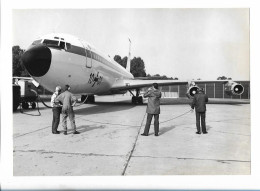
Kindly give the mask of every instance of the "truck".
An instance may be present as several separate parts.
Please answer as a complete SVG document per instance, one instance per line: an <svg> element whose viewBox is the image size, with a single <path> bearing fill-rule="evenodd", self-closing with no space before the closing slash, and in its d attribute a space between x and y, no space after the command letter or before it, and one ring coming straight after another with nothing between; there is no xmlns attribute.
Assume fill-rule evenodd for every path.
<svg viewBox="0 0 260 191"><path fill-rule="evenodd" d="M36 92L37 92L37 88L35 86L32 82L32 78L28 78L14 77L13 92L13 111L16 111L20 105L21 105L23 109L29 109L30 106L33 109L37 108L36 107L36 103L38 96Z"/></svg>

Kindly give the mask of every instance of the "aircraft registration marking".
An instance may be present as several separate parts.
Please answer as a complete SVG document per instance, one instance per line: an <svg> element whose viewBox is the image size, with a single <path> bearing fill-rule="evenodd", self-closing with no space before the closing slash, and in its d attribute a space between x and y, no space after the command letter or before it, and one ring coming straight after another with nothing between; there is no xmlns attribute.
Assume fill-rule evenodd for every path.
<svg viewBox="0 0 260 191"><path fill-rule="evenodd" d="M91 73L89 79L88 83L91 84L93 85L90 87L94 87L96 85L100 85L102 81L103 77L101 76L99 76L99 71L95 77L95 74L93 73Z"/></svg>

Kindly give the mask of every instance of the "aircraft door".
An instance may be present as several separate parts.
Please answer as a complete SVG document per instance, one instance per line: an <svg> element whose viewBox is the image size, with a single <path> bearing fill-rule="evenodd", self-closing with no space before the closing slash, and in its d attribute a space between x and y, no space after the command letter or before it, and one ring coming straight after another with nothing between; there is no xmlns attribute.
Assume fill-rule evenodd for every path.
<svg viewBox="0 0 260 191"><path fill-rule="evenodd" d="M92 54L91 47L87 47L89 48L85 47L86 55L86 66L87 68L91 68L92 66Z"/></svg>
<svg viewBox="0 0 260 191"><path fill-rule="evenodd" d="M85 47L83 42L80 43L82 44L85 51L86 58L86 62L85 67L88 68L92 68L92 56L91 47L90 46L86 47Z"/></svg>

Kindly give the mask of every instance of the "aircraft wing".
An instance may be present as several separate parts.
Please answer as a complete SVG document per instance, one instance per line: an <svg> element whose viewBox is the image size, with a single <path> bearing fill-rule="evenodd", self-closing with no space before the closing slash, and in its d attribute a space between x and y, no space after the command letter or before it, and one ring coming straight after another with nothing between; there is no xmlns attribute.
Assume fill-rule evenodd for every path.
<svg viewBox="0 0 260 191"><path fill-rule="evenodd" d="M212 83L220 83L218 82L226 83L230 81L228 80L218 80L212 81L196 80L191 81L169 80L144 80L136 79L138 80L132 79L128 80L121 80L117 82L112 86L111 90L114 91L119 91L136 89L138 88L151 87L153 83L158 83L159 86L179 85L189 85L193 83L193 82L196 84L202 84L211 82Z"/></svg>

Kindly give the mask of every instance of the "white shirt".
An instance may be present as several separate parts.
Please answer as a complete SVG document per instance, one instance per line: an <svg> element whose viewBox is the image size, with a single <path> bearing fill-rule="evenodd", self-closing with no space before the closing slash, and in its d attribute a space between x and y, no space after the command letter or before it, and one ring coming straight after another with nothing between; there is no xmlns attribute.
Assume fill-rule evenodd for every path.
<svg viewBox="0 0 260 191"><path fill-rule="evenodd" d="M53 107L57 107L60 105L54 102L56 98L58 95L58 93L56 92L54 92L51 98L51 104L50 102L52 108Z"/></svg>

